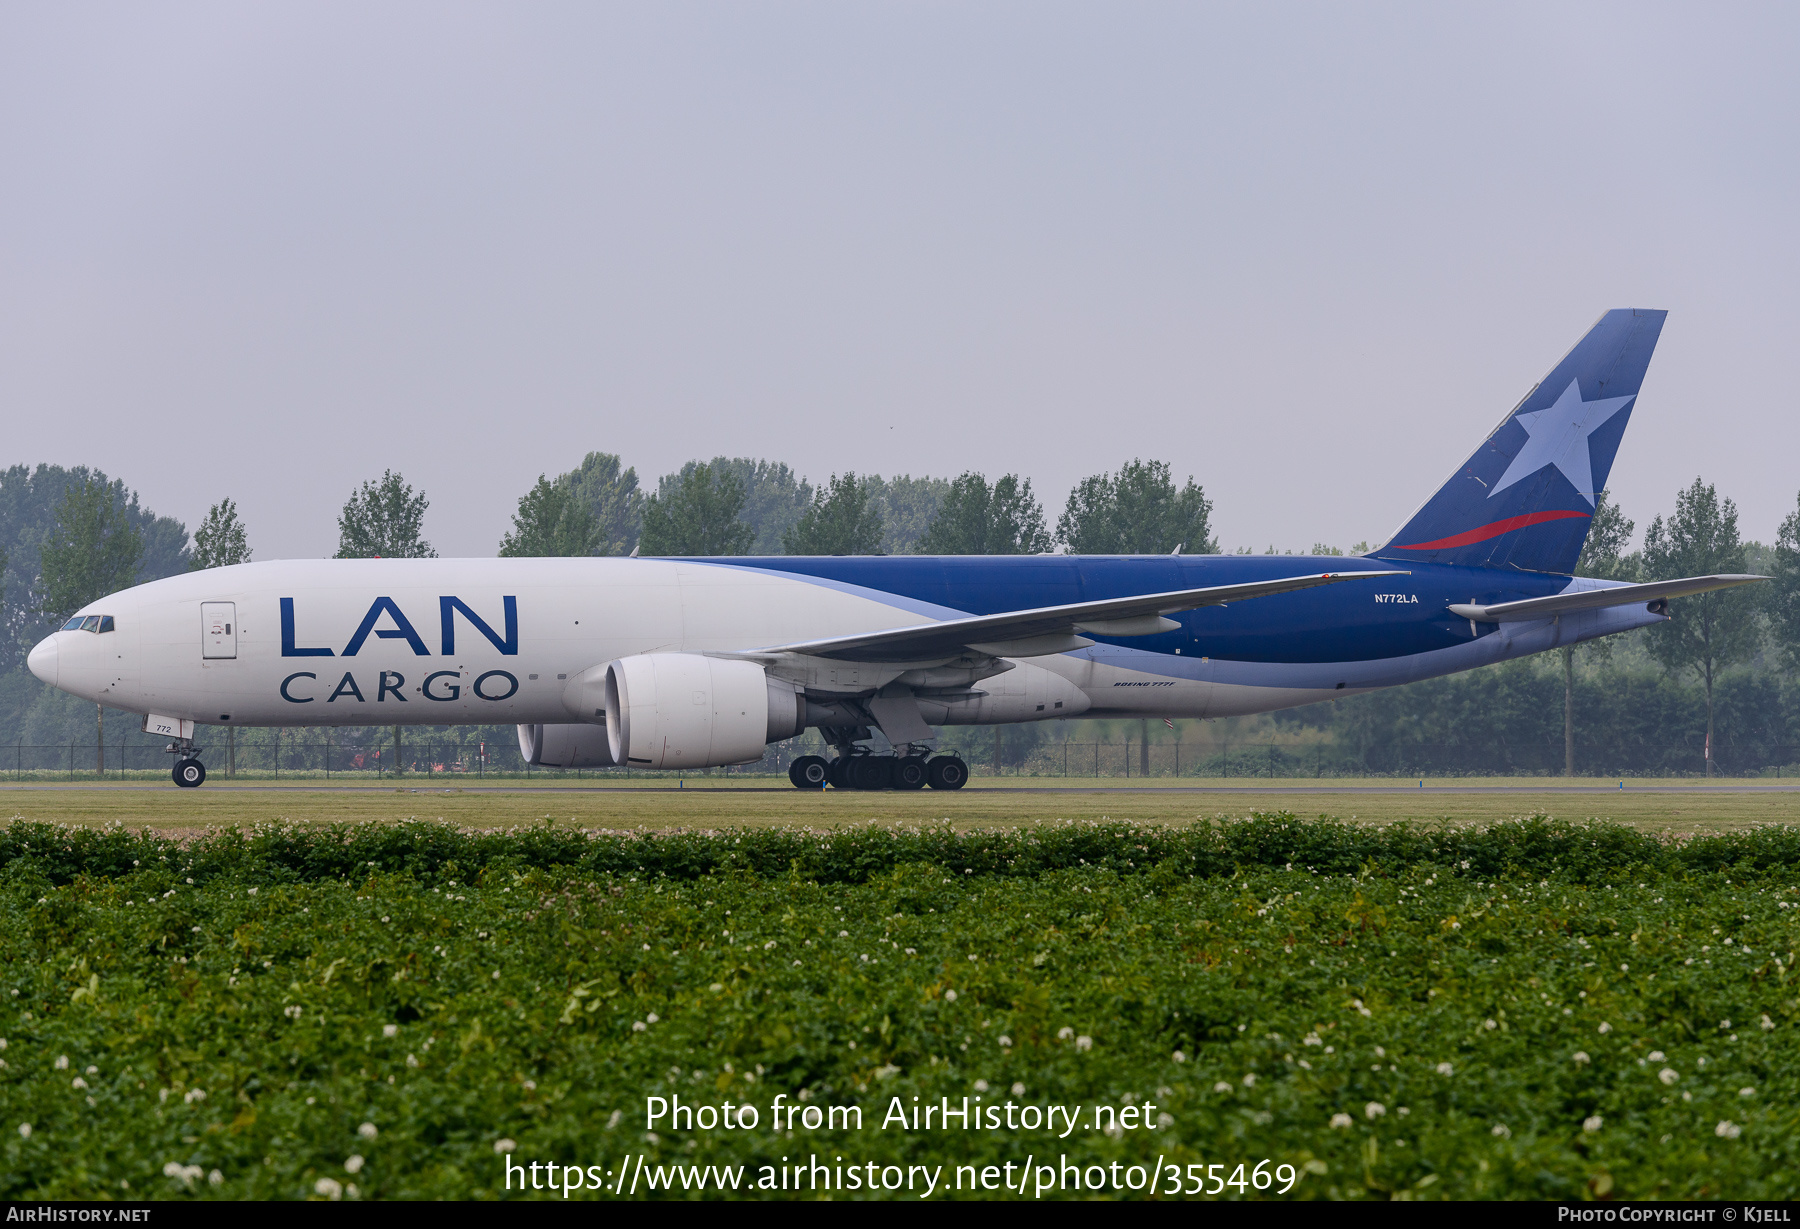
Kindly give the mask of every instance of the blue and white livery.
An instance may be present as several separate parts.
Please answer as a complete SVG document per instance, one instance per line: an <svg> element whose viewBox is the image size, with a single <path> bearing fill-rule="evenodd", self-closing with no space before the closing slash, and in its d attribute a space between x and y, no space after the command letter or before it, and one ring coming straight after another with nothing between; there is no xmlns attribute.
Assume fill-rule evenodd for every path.
<svg viewBox="0 0 1800 1229"><path fill-rule="evenodd" d="M1609 311L1382 549L1304 573L1293 556L1141 556L597 558L283 561L246 564L158 580L99 600L33 649L28 665L40 679L78 696L145 715L145 730L170 736L179 785L205 779L194 741L199 726L516 723L527 759L540 765L672 769L757 761L767 744L818 726L836 754L795 762L796 786L958 788L968 775L960 759L929 754L935 727L1093 716L1217 717L1276 710L1472 668L1664 620L1669 599L1759 579L1716 575L1641 586L1571 577L1663 323L1663 311ZM878 728L894 750L877 756L867 745Z"/></svg>

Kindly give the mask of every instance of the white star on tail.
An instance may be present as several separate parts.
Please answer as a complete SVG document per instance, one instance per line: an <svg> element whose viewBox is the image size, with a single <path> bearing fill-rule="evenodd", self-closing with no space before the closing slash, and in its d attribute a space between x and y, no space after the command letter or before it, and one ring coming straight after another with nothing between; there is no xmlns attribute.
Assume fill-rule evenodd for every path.
<svg viewBox="0 0 1800 1229"><path fill-rule="evenodd" d="M1629 396L1582 401L1578 380L1573 380L1553 405L1542 410L1516 415L1516 421L1527 430L1528 439L1489 493L1489 497L1553 464L1591 505L1596 503L1588 437L1634 398Z"/></svg>

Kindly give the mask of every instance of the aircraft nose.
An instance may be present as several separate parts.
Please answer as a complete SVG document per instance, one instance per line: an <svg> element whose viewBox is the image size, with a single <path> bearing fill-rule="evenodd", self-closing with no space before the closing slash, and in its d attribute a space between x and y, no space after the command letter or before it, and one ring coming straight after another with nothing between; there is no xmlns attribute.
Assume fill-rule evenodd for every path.
<svg viewBox="0 0 1800 1229"><path fill-rule="evenodd" d="M53 686L57 685L59 653L54 635L39 642L30 652L27 663L32 674L44 683Z"/></svg>

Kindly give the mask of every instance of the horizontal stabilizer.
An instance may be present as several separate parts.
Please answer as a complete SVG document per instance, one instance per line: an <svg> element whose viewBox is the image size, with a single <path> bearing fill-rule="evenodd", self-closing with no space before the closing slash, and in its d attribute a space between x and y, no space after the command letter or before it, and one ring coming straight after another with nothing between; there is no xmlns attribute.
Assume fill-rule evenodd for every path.
<svg viewBox="0 0 1800 1229"><path fill-rule="evenodd" d="M1492 605L1456 604L1449 606L1449 611L1459 617L1481 622L1508 622L1541 619L1575 611L1650 602L1714 591L1769 579L1759 575L1712 575L1568 593Z"/></svg>
<svg viewBox="0 0 1800 1229"><path fill-rule="evenodd" d="M1033 656L1071 651L1088 643L1074 633L1081 628L1098 635L1154 634L1165 629L1162 615L1348 581L1411 574L1401 570L1370 570L1296 576L1274 580L1131 596L942 621L755 649L740 655L748 657L794 654L862 662L905 662L952 658L967 650L1005 650L992 656ZM1101 631L1108 626L1132 629L1128 631Z"/></svg>

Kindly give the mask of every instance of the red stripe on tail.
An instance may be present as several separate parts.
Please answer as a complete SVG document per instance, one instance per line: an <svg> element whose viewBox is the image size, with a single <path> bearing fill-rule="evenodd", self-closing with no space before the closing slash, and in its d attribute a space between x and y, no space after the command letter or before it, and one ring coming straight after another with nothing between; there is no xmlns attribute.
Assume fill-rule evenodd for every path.
<svg viewBox="0 0 1800 1229"><path fill-rule="evenodd" d="M1591 514L1564 510L1536 512L1508 518L1456 535L1423 543L1398 545L1392 549L1413 550L1430 550L1455 548L1494 538L1517 529L1554 520L1591 517Z"/></svg>

